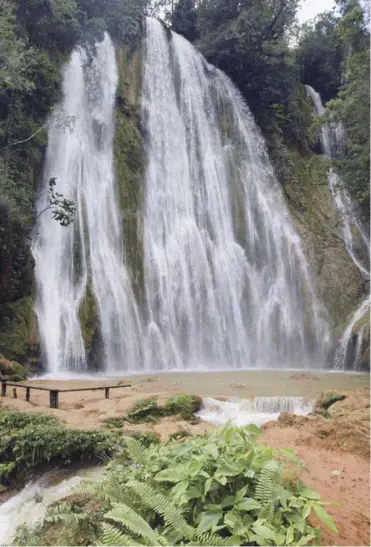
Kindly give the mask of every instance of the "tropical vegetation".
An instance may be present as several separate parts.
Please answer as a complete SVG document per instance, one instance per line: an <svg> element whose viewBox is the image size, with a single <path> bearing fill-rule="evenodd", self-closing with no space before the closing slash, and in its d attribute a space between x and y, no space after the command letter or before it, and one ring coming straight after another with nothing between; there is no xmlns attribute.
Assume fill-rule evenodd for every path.
<svg viewBox="0 0 371 547"><path fill-rule="evenodd" d="M44 524L30 530L24 527L20 529L15 542L20 545L49 545L58 538L59 544L92 545L298 545L320 544L320 529L308 521L312 513L334 532L336 527L318 493L306 487L300 477L305 469L292 450L282 449L278 451L257 444L259 429L255 426L240 428L227 425L208 436L189 438L182 442L172 441L164 445L152 443L147 449L136 439L127 438L125 451L107 465L103 481L85 483L70 496L49 509Z"/></svg>

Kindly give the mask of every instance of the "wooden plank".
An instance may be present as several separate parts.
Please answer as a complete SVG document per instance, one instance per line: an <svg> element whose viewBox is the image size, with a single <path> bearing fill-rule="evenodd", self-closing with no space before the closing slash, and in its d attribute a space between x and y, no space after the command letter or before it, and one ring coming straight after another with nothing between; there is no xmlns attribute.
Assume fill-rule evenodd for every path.
<svg viewBox="0 0 371 547"><path fill-rule="evenodd" d="M1 396L4 397L6 396L7 383L3 381L2 380L1 392Z"/></svg>
<svg viewBox="0 0 371 547"><path fill-rule="evenodd" d="M15 388L13 388L13 398L16 399L17 399L17 389Z"/></svg>
<svg viewBox="0 0 371 547"><path fill-rule="evenodd" d="M60 394L62 392L68 392L87 391L92 391L106 389L112 389L121 388L132 387L130 383L126 385L104 386L88 388L81 388L65 389L59 390Z"/></svg>
<svg viewBox="0 0 371 547"><path fill-rule="evenodd" d="M105 388L105 398L108 399L109 399L109 387Z"/></svg>
<svg viewBox="0 0 371 547"><path fill-rule="evenodd" d="M46 388L34 386L31 386L18 383L3 381L2 382L2 386L6 385L18 387L26 389L28 388L37 390L46 391L50 392L51 390L50 388Z"/></svg>
<svg viewBox="0 0 371 547"><path fill-rule="evenodd" d="M26 401L29 402L30 400L30 389L28 386L26 389Z"/></svg>

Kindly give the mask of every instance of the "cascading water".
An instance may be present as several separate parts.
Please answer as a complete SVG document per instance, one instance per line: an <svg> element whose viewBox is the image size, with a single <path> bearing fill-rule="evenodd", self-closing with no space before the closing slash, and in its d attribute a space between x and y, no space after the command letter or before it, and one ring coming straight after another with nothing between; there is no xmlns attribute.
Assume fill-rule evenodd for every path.
<svg viewBox="0 0 371 547"><path fill-rule="evenodd" d="M148 322L146 337L146 369L162 369L265 366L324 366L329 336L325 315L316 300L299 238L290 221L261 136L248 109L237 90L225 75L207 63L188 41L173 32L170 38L159 21L147 19L143 100L143 118L147 136L148 165L145 180L144 233L145 274Z"/></svg>
<svg viewBox="0 0 371 547"><path fill-rule="evenodd" d="M79 320L79 310L91 282L98 309L103 345L104 367L112 370L124 368L136 370L141 364L139 342L140 322L128 274L124 266L122 240L122 230L116 196L113 169L114 108L117 83L117 72L114 46L106 34L104 39L91 54L80 48L75 50L63 73L63 99L53 115L50 124L43 190L39 202L40 212L46 207L48 182L51 177L57 178L57 190L76 203L77 213L73 225L65 229L59 226L49 211L41 214L33 249L36 265L36 276L38 288L38 299L36 309L46 360L50 371L83 370L87 367L83 338Z"/></svg>
<svg viewBox="0 0 371 547"><path fill-rule="evenodd" d="M344 245L351 259L358 269L363 279L370 279L369 263L370 259L370 241L366 230L361 221L349 194L336 173L330 168L328 175L329 187L341 217ZM354 348L352 333L354 326L368 313L370 306L370 299L369 294L355 312L344 332L336 352L334 363L336 369L345 369L348 364L352 363L353 369L357 370L360 361L364 328L361 328ZM320 141L324 155L330 158L341 157L345 147L345 136L342 124L327 124L321 128ZM320 95L312 87L307 85L307 92L312 101L316 114L321 116L325 111ZM353 233L357 235L362 249L362 256L358 256L359 250L355 245Z"/></svg>
<svg viewBox="0 0 371 547"><path fill-rule="evenodd" d="M241 96L227 77L209 64L185 39L173 33L169 36L158 21L148 19L145 44L142 110L146 138L147 166L144 184L143 226L145 307L141 321L125 262L113 169L114 110L117 76L114 47L108 35L90 53L77 47L63 74L64 99L51 118L43 190L39 203L39 212L46 207L48 179L57 178L57 190L76 202L77 212L73 226L61 229L48 211L40 215L34 249L38 290L37 313L46 359L51 373L69 370L82 371L88 367L79 317L81 307L92 292L97 305L106 371L123 371L218 368L267 367L320 367L324 365L330 340L325 311L316 299L300 241L289 218L280 187L275 179L262 138Z"/></svg>
<svg viewBox="0 0 371 547"><path fill-rule="evenodd" d="M369 265L370 251L370 244L368 235L360 220L357 215L357 212L349 194L335 172L331 168L328 175L329 187L333 196L336 205L340 213L342 221L344 243L348 253L355 264L366 279L370 277ZM320 140L324 155L330 158L334 158L339 156L344 148L345 138L343 124L328 124L321 129ZM312 87L307 85L306 87L308 94L312 101L315 111L317 115L322 115L325 111L320 95ZM362 261L357 255L357 252L352 231L352 227L356 231L363 245L366 256L365 265Z"/></svg>
<svg viewBox="0 0 371 547"><path fill-rule="evenodd" d="M222 425L229 422L240 427L249 424L254 424L260 426L269 421L276 420L281 412L289 412L298 415L308 415L313 409L314 405L314 401L305 399L301 397L275 396L277 397L256 397L252 400L235 398L228 401L222 401L212 398L204 398L202 405L202 409L198 412L198 416L203 420L218 425Z"/></svg>

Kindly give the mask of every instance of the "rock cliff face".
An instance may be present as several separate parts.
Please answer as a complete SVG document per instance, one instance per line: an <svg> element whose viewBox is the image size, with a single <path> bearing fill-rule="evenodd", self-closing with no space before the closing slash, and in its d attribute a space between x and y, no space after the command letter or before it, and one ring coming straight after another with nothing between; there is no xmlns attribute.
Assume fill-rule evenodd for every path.
<svg viewBox="0 0 371 547"><path fill-rule="evenodd" d="M326 306L335 341L340 338L352 314L367 294L367 284L349 257L341 237L341 220L328 187L326 172L328 167L324 158L298 142L298 147L289 150L293 175L284 180L284 190L293 220L300 235L316 281L318 295ZM141 127L140 104L142 80L142 57L140 49L132 50L126 46L117 46L116 53L120 76L116 107L116 132L114 146L118 197L120 204L125 252L125 256L139 304L144 302L142 226L142 203L143 195L141 183L145 166L144 138ZM13 254L0 254L0 353L7 359L33 365L37 363L40 355L36 321L33 311L32 263L27 249L18 256L15 245ZM80 309L80 320L91 368L99 367L100 342L99 325L93 291L90 287ZM364 337L362 350L364 367L369 355L370 336L369 331ZM368 326L365 318L361 324L354 327L354 337L362 326Z"/></svg>

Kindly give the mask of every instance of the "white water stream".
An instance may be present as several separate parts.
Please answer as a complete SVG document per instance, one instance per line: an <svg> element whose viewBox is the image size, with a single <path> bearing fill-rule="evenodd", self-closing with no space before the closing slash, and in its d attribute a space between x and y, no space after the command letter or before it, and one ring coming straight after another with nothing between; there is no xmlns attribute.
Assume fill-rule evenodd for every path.
<svg viewBox="0 0 371 547"><path fill-rule="evenodd" d="M80 470L77 475L71 477L64 480L58 480L58 476L52 473L48 473L38 480L31 482L27 485L18 493L13 496L7 501L0 505L0 546L11 545L18 527L24 524L32 527L43 521L48 507L53 503L71 494L72 490L78 486L84 478L98 480L102 474L102 468L87 469Z"/></svg>
<svg viewBox="0 0 371 547"><path fill-rule="evenodd" d="M348 192L336 173L330 168L328 175L329 187L342 220L342 228L344 245L351 259L361 273L363 279L370 279L370 238L360 218ZM350 362L356 371L360 362L364 329L363 326L358 333L356 347L353 348L352 334L353 328L368 312L370 308L370 299L369 294L356 310L345 330L336 352L334 362L335 368L344 370ZM344 127L340 124L328 124L322 127L320 139L324 155L330 158L341 156L345 145ZM307 84L306 88L317 115L322 115L325 111L320 94ZM359 257L359 244L363 247L363 256ZM358 249L354 239L354 235L358 236Z"/></svg>

